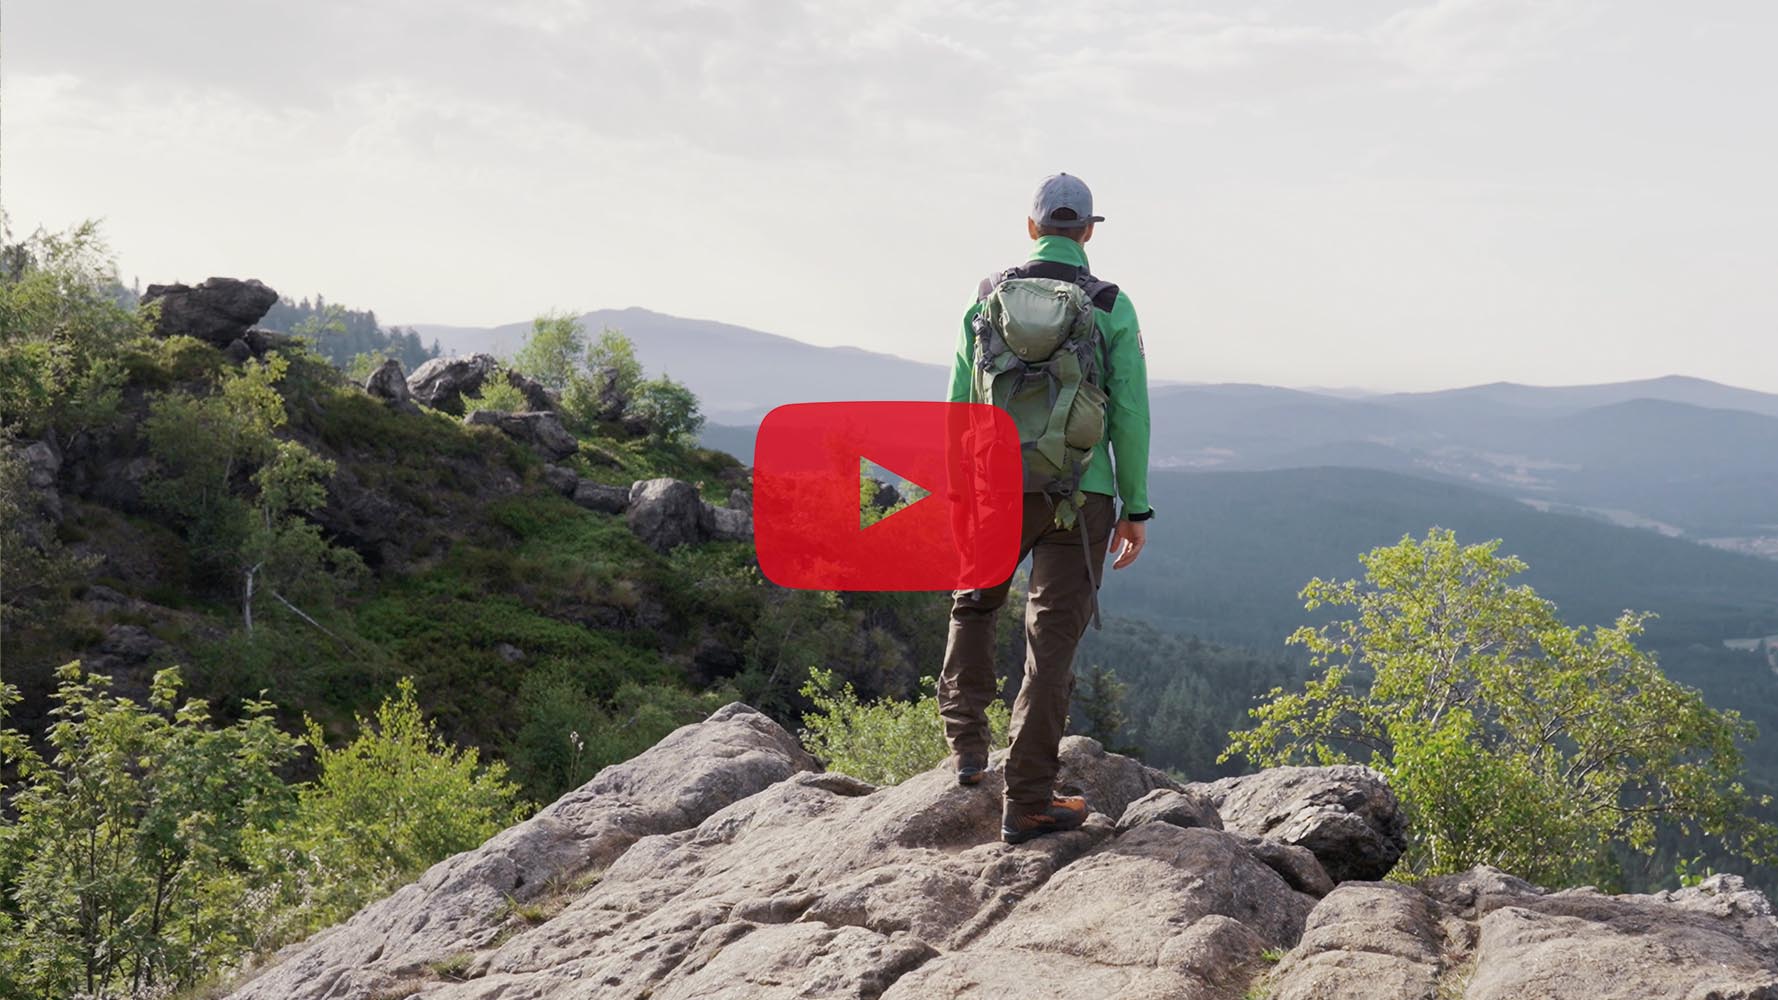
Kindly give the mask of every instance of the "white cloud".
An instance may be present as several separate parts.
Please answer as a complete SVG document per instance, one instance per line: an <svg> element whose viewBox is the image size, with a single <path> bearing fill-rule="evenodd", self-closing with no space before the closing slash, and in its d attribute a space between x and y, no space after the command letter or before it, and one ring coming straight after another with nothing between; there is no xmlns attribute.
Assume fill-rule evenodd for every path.
<svg viewBox="0 0 1778 1000"><path fill-rule="evenodd" d="M1778 81L1754 43L1772 17L1721 10L1710 33L1695 32L1684 12L1563 0L1204 4L824 0L620 3L597 0L344 0L133 3L61 0L8 6L4 57L5 199L16 227L106 215L125 266L152 280L241 271L408 320L498 323L553 306L642 305L758 325L814 340L925 354L946 349L959 290L1020 249L1019 216L1034 178L1064 168L1091 179L1111 220L1093 245L1094 263L1132 290L1143 310L1156 372L1174 377L1420 383L1506 377L1569 380L1685 369L1688 350L1778 362L1778 349L1752 335L1778 323L1778 294L1754 277L1778 267L1766 232L1777 211L1778 144L1755 128ZM917 289L892 317L846 311L888 273ZM1434 330L1446 361L1400 360ZM1676 345L1668 326L1689 304L1700 328ZM1707 270L1687 244L1705 239L1719 265Z"/></svg>

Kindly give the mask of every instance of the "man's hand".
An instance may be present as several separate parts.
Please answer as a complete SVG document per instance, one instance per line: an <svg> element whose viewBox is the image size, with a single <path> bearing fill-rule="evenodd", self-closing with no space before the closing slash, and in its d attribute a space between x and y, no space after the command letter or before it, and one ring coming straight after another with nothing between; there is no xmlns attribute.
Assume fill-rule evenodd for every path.
<svg viewBox="0 0 1778 1000"><path fill-rule="evenodd" d="M1137 559L1145 544L1147 521L1132 522L1127 520L1119 520L1115 528L1112 543L1112 549L1116 556L1112 569L1122 569L1133 563Z"/></svg>

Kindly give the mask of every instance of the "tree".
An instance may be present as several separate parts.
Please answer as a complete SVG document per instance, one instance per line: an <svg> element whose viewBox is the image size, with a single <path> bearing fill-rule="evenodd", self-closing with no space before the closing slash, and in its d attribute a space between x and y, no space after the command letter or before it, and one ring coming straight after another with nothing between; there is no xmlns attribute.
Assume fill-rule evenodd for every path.
<svg viewBox="0 0 1778 1000"><path fill-rule="evenodd" d="M320 776L301 788L293 817L266 846L263 856L283 894L274 909L285 925L279 936L293 936L333 923L442 858L475 847L525 813L500 761L483 764L475 748L456 748L444 740L419 709L412 680L403 677L393 695L383 700L372 718L356 718L357 736L343 746L330 746L320 725L311 719L303 743L314 753Z"/></svg>
<svg viewBox="0 0 1778 1000"><path fill-rule="evenodd" d="M574 315L566 313L549 313L534 319L532 333L512 360L512 366L558 392L566 391L577 378L583 377L583 366L588 347L584 327Z"/></svg>
<svg viewBox="0 0 1778 1000"><path fill-rule="evenodd" d="M10 818L0 820L0 927L0 983L10 995L108 995L117 990L139 992L161 985L189 987L217 964L236 956L254 932L232 899L245 888L250 832L270 828L294 800L277 772L294 756L295 740L277 730L267 702L248 700L241 720L224 727L212 726L202 700L178 701L179 675L172 668L155 674L147 707L108 693L109 678L86 674L77 660L59 668L45 760L16 731L0 730L0 756L17 777L8 791ZM4 689L0 704L16 699L16 691Z"/></svg>
<svg viewBox="0 0 1778 1000"><path fill-rule="evenodd" d="M1298 630L1289 641L1307 647L1321 676L1293 694L1274 687L1251 729L1233 733L1224 757L1239 753L1260 764L1364 762L1384 773L1409 813L1410 846L1399 870L1413 878L1491 864L1546 884L1618 880L1614 851L1650 854L1661 826L1721 838L1728 851L1763 863L1773 859L1774 829L1752 818L1764 801L1743 788L1740 741L1755 735L1736 712L1711 710L1698 692L1666 679L1652 656L1635 645L1647 615L1627 611L1608 627L1568 627L1530 587L1507 582L1527 566L1516 557L1496 555L1500 541L1460 547L1452 531L1432 529L1422 541L1409 536L1363 555L1364 581L1311 580L1302 593L1306 608L1353 607L1356 617Z"/></svg>
<svg viewBox="0 0 1778 1000"><path fill-rule="evenodd" d="M1116 752L1130 752L1116 741L1128 721L1123 708L1127 687L1112 670L1096 663L1087 670L1075 700L1082 733Z"/></svg>
<svg viewBox="0 0 1778 1000"><path fill-rule="evenodd" d="M117 353L120 345L145 331L146 318L119 304L111 293L116 283L115 271L96 223L89 221L58 235L39 230L23 242L11 243L9 232L0 237L0 421L23 437L38 437L54 426L68 440L81 431L103 426L115 418L127 372Z"/></svg>
<svg viewBox="0 0 1778 1000"><path fill-rule="evenodd" d="M639 385L630 409L635 416L647 426L649 434L657 441L683 443L692 439L704 424L697 398L689 388L664 375Z"/></svg>
<svg viewBox="0 0 1778 1000"><path fill-rule="evenodd" d="M586 366L591 372L598 373L602 382L596 389L610 391L627 398L633 395L642 380L643 371L641 363L635 356L633 343L620 331L606 327L586 352Z"/></svg>
<svg viewBox="0 0 1778 1000"><path fill-rule="evenodd" d="M217 392L202 396L182 391L166 393L152 403L144 431L161 471L145 487L147 501L181 521L195 556L212 565L224 567L238 580L243 626L251 634L256 599L263 590L316 628L319 624L293 602L309 595L328 595L364 575L364 565L355 552L327 544L318 527L304 517L325 503L324 481L333 475L334 465L298 443L273 436L287 419L284 401L276 387L289 366L285 358L275 354L262 361L248 361L237 371L223 373ZM250 492L243 487L243 478L255 488Z"/></svg>

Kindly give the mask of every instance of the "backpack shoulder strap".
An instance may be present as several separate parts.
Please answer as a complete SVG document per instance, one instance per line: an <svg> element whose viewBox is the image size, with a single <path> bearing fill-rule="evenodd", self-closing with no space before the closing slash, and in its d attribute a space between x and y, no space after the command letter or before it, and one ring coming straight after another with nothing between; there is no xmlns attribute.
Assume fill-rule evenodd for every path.
<svg viewBox="0 0 1778 1000"><path fill-rule="evenodd" d="M1114 308L1119 291L1117 284L1100 280L1088 274L1083 274L1078 283L1094 306L1102 311L1109 312Z"/></svg>
<svg viewBox="0 0 1778 1000"><path fill-rule="evenodd" d="M978 301L984 300L1002 283L1013 278L1026 276L1018 266L988 275L978 284Z"/></svg>

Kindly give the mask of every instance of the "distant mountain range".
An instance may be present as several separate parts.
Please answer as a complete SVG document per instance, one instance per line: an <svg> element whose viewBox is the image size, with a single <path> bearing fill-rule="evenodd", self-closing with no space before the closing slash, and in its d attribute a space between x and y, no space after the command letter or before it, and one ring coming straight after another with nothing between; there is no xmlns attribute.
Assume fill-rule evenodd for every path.
<svg viewBox="0 0 1778 1000"><path fill-rule="evenodd" d="M857 399L919 399L943 396L948 372L947 368L849 347L819 347L786 337L713 321L678 318L639 308L591 311L580 318L588 331L595 333L607 327L623 331L635 344L637 356L650 374L666 373L696 391L708 420L718 424L753 425L771 408L787 402ZM522 346L533 325L526 321L489 328L415 325L425 342L437 338L443 354L490 353L507 356Z"/></svg>
<svg viewBox="0 0 1778 1000"><path fill-rule="evenodd" d="M1634 382L1551 387L1498 383L1433 392L1362 394L1349 390L1312 391L1251 384L1156 384L1151 387L1152 467L1158 469L1263 470L1341 466L1396 472L1469 485L1551 510L1567 511L1750 552L1778 556L1778 396L1680 375ZM767 410L784 402L863 398L935 398L945 390L946 367L853 348L822 347L725 323L679 318L635 308L589 312L582 318L590 331L610 326L628 334L649 372L667 372L697 392L709 421L705 442L750 462L754 425ZM529 322L490 328L413 325L427 341L436 337L446 353L510 353L522 345Z"/></svg>

